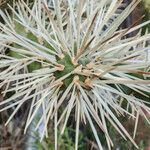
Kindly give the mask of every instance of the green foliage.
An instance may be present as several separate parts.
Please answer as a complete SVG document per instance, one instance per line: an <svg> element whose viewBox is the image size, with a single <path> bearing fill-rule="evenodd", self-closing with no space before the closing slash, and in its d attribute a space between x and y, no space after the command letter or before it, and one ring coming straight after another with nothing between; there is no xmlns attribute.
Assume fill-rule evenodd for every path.
<svg viewBox="0 0 150 150"><path fill-rule="evenodd" d="M61 136L59 131L58 136L58 150L74 150L75 144L74 139L75 131L71 128L66 128L64 134L62 135ZM55 148L54 140L49 137L50 138L45 138L44 141L40 142L38 138L37 140L34 144L33 142L33 147L35 143L35 147L36 146L38 150L54 150ZM78 150L86 150L86 146L83 140L83 134L84 133L80 132L79 139L79 146Z"/></svg>

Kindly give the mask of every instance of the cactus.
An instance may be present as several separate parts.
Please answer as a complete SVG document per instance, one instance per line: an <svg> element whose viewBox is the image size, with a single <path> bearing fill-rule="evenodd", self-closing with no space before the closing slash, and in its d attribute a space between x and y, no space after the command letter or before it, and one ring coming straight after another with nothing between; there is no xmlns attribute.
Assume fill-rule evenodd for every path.
<svg viewBox="0 0 150 150"><path fill-rule="evenodd" d="M100 0L82 1L74 0L58 0L46 2L47 1L37 0L30 5L22 1L16 2L14 8L10 8L12 12L12 16L7 13L0 11L1 16L6 24L0 23L0 27L1 31L0 35L1 51L0 68L2 71L0 74L0 87L4 86L4 96L9 92L14 92L11 96L0 103L1 108L0 112L14 107L14 111L5 124L8 124L20 107L27 101L31 101L31 104L26 123L25 132L36 115L39 109L42 109L42 113L35 129L38 129L40 125L44 123L44 128L41 137L48 136L47 131L49 120L54 120L55 136L55 149L57 149L57 127L63 122L61 126L61 133L63 134L70 116L73 112L75 116L76 127L75 148L77 150L80 124L85 124L89 122L99 148L101 150L104 148L98 135L97 125L102 130L105 136L109 150L113 145L107 127L108 120L124 139L128 138L137 147L138 147L131 136L122 125L118 118L121 115L126 115L135 119L135 128L134 137L135 135L139 115L146 117L145 112L150 114L149 103L143 99L138 98L134 95L134 91L149 98L150 84L148 68L150 65L150 61L146 60L149 47L146 43L150 38L150 34L141 35L139 31L134 37L128 37L127 35L137 30L150 23L150 21L135 26L142 18L140 18L130 27L123 29L119 29L120 25L124 21L140 2L140 0L134 0L123 10L119 9L122 5L122 1L114 0L102 1Z"/></svg>

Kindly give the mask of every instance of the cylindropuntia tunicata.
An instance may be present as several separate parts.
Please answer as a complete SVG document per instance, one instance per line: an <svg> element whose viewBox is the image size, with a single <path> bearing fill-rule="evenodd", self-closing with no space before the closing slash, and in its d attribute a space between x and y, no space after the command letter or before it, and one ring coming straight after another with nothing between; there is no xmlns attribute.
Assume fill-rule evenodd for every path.
<svg viewBox="0 0 150 150"><path fill-rule="evenodd" d="M146 41L150 38L150 34L141 35L140 33L133 37L127 37L126 35L139 29L150 22L148 21L139 25L134 24L130 27L126 29L118 29L122 23L140 2L140 0L134 0L123 10L121 10L122 0L93 0L89 1L83 0L53 0L48 3L43 0L36 0L30 6L22 1L16 3L14 8L11 8L12 14L0 12L5 24L0 23L0 42L1 46L0 63L0 81L1 79L0 87L5 86L3 94L13 91L14 94L0 103L2 107L1 111L14 107L14 111L11 115L6 124L10 121L22 104L28 100L32 101L28 115L25 130L26 131L39 109L42 108L42 113L36 128L37 129L44 122L43 136L47 134L47 126L50 119L54 119L55 131L55 149L57 149L57 128L63 118L64 122L61 133L63 133L70 115L74 109L76 125L75 149L78 150L78 140L80 123L86 124L88 122L90 125L100 150L103 150L95 125L96 123L104 133L109 149L114 146L108 132L106 121L107 119L120 134L124 138L128 137L137 148L137 146L133 139L125 129L118 119L118 115L129 115L127 116L136 119L134 137L135 135L139 115L146 117L145 113L150 114L150 108L146 105L150 103L130 94L130 90L137 92L145 96L149 95L150 87L150 81L142 77L150 76L150 73L143 70L149 66L150 62L146 60L146 52L150 47L146 45ZM62 114L57 113L61 107L63 111ZM121 106L125 101L126 107ZM3 52L8 49L7 53Z"/></svg>

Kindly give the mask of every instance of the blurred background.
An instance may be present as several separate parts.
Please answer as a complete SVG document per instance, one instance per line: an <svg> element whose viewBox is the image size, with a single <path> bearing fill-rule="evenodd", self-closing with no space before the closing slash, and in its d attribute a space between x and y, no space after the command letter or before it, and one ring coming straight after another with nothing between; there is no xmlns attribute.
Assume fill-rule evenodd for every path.
<svg viewBox="0 0 150 150"><path fill-rule="evenodd" d="M51 136L47 139L44 139L44 141L40 142L38 133L34 133L34 122L32 127L25 136L23 133L23 129L28 108L28 104L25 104L19 111L16 115L14 119L10 122L8 126L5 126L5 122L6 122L9 115L11 114L12 110L7 111L3 112L0 112L0 150L50 150L54 150L54 140L53 135L51 129L52 129L50 124L49 132ZM138 126L137 134L135 140L139 146L139 150L150 150L150 127L146 121L141 118L140 119ZM150 18L150 0L143 0L141 3L133 12L123 23L121 26L124 28L128 27L139 18L144 15L145 15L143 21L149 20ZM89 128L88 124L86 127L81 127L80 137L79 142L79 150L98 150L96 143L92 134L89 129ZM61 138L59 135L59 146L58 150L74 150L74 136L75 132L72 128L72 124L71 122L69 126L66 130L65 133ZM112 127L113 126L109 125L110 132L112 139L114 143L115 144L113 149L116 150L135 150L135 147L128 141L124 141L117 133ZM130 120L126 120L122 118L120 118L120 119L124 125L131 135L133 135L134 121ZM2 10L7 9L9 9L7 4L11 5L13 4L13 0L0 0L0 7ZM124 7L129 4L131 0L124 0ZM143 29L143 34L147 28L150 30L150 24ZM0 90L0 101L4 101L1 93L1 88ZM105 139L103 143L105 148L106 145L105 141ZM100 133L101 139L105 138L101 135L101 131ZM70 138L70 134L71 136L73 138ZM137 33L133 33L131 34L135 34ZM130 35L128 36L132 36L134 35Z"/></svg>

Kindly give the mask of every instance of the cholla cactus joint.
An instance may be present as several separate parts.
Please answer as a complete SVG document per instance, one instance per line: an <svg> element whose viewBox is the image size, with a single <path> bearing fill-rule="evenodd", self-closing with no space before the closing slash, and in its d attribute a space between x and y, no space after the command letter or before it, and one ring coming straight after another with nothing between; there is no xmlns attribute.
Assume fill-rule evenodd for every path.
<svg viewBox="0 0 150 150"><path fill-rule="evenodd" d="M145 79L150 75L148 69L150 62L147 58L147 52L150 46L146 46L146 41L150 39L150 34L146 33L145 35L141 36L140 32L134 37L125 38L128 34L141 28L150 22L146 22L128 29L118 29L121 24L129 15L139 3L141 0L134 0L123 10L119 10L123 0L93 0L89 1L83 0L53 0L48 2L40 0L35 0L32 7L22 1L15 4L15 8L11 8L13 14L12 18L6 11L5 15L1 10L0 14L5 21L5 25L0 22L0 27L1 31L0 36L1 51L0 67L1 71L0 76L0 87L5 87L3 93L4 97L10 91L16 92L11 97L0 103L2 107L1 112L11 108L15 108L6 124L8 124L20 107L28 100L32 101L28 115L25 132L41 107L42 109L42 114L35 129L39 129L40 124L44 123L43 138L47 133L48 124L49 120L54 119L55 133L55 149L57 149L57 128L63 119L64 121L61 133L65 130L69 117L73 109L75 109L76 132L75 145L75 149L78 150L78 140L80 124L84 124L89 123L90 125L100 150L103 148L94 124L96 123L100 128L104 132L109 150L114 145L109 135L106 122L107 119L124 139L129 138L136 147L137 146L133 139L135 137L138 120L138 116L141 115L147 119L145 112L150 114L149 102L142 100L129 93L124 91L124 87L148 97L150 89L150 81ZM126 115L136 120L135 127L134 137L132 138L119 121L117 116ZM59 117L58 111L61 107L63 111ZM9 49L9 54L5 53L5 49ZM121 106L125 101L126 107ZM138 77L139 73L143 78Z"/></svg>

